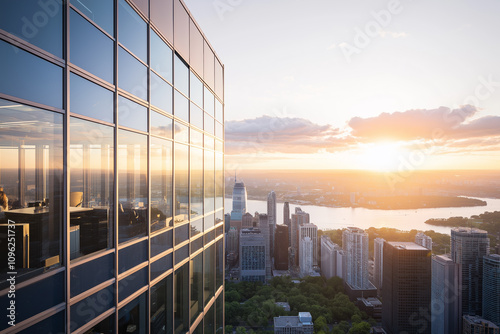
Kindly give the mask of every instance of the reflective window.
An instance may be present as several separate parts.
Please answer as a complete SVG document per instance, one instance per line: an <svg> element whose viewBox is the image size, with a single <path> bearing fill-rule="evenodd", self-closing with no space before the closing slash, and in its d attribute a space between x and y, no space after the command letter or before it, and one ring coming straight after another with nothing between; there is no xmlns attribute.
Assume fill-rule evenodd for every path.
<svg viewBox="0 0 500 334"><path fill-rule="evenodd" d="M60 58L63 58L63 49L62 45L63 41L63 13L62 2L58 1L47 2L36 0L12 1L2 1L2 9L0 12L0 28L45 50L55 55Z"/></svg>
<svg viewBox="0 0 500 334"><path fill-rule="evenodd" d="M192 145L203 146L203 135L200 131L194 130L196 129L191 128L190 135L190 141Z"/></svg>
<svg viewBox="0 0 500 334"><path fill-rule="evenodd" d="M189 127L185 125L178 122L174 122L174 138L175 140L180 142L189 143Z"/></svg>
<svg viewBox="0 0 500 334"><path fill-rule="evenodd" d="M175 245L178 245L188 240L190 232L189 223L187 224L185 224L179 227L176 227L174 232L175 240Z"/></svg>
<svg viewBox="0 0 500 334"><path fill-rule="evenodd" d="M121 302L129 297L140 289L148 284L148 273L149 271L147 266L122 279L118 283L118 290L119 302Z"/></svg>
<svg viewBox="0 0 500 334"><path fill-rule="evenodd" d="M219 61L215 58L215 86L214 90L217 96L222 99L223 97L223 70L222 66Z"/></svg>
<svg viewBox="0 0 500 334"><path fill-rule="evenodd" d="M215 63L215 56L213 52L210 48L207 42L205 40L204 45L204 79L207 84L212 88L214 88L214 83Z"/></svg>
<svg viewBox="0 0 500 334"><path fill-rule="evenodd" d="M215 283L215 244L204 250L204 301L206 305L214 295Z"/></svg>
<svg viewBox="0 0 500 334"><path fill-rule="evenodd" d="M165 256L159 259L152 263L151 264L150 268L151 270L151 274L150 279L153 280L164 274L164 273L173 268L173 253L170 253Z"/></svg>
<svg viewBox="0 0 500 334"><path fill-rule="evenodd" d="M189 257L189 245L185 245L180 248L177 248L175 251L175 262L178 263L182 262L183 261L187 258Z"/></svg>
<svg viewBox="0 0 500 334"><path fill-rule="evenodd" d="M147 230L147 196L148 192L147 181L147 137L142 135L123 130L118 130L118 155L117 159L118 171L118 198L119 202L118 215L119 241L121 242L145 235Z"/></svg>
<svg viewBox="0 0 500 334"><path fill-rule="evenodd" d="M114 11L113 0L71 0L71 4L90 19L106 31L112 36L114 36Z"/></svg>
<svg viewBox="0 0 500 334"><path fill-rule="evenodd" d="M143 334L148 333L148 324L147 301L147 295L148 294L144 293L138 297L119 310L118 317L118 333L130 333L133 328L133 333Z"/></svg>
<svg viewBox="0 0 500 334"><path fill-rule="evenodd" d="M93 334L97 333L102 334L112 334L116 332L114 329L114 318L115 320L114 314L113 314L108 317L87 331L83 332L83 334Z"/></svg>
<svg viewBox="0 0 500 334"><path fill-rule="evenodd" d="M147 116L148 112L147 108L119 95L118 100L118 115L119 125L127 127L146 132L147 130Z"/></svg>
<svg viewBox="0 0 500 334"><path fill-rule="evenodd" d="M152 287L151 288L151 298L150 296L151 304L151 333L172 334L173 324L172 314L173 294L173 288L172 275L170 275Z"/></svg>
<svg viewBox="0 0 500 334"><path fill-rule="evenodd" d="M214 303L206 313L204 319L204 334L214 334L214 330L215 310L215 305Z"/></svg>
<svg viewBox="0 0 500 334"><path fill-rule="evenodd" d="M113 123L113 117L114 93L71 72L70 77L70 108L71 112L98 119L111 123Z"/></svg>
<svg viewBox="0 0 500 334"><path fill-rule="evenodd" d="M175 49L179 51L186 59L189 59L189 17L180 0L174 0L174 37Z"/></svg>
<svg viewBox="0 0 500 334"><path fill-rule="evenodd" d="M174 284L174 322L175 334L186 333L189 329L189 263L186 263L180 268L175 271Z"/></svg>
<svg viewBox="0 0 500 334"><path fill-rule="evenodd" d="M172 114L172 92L173 88L166 82L158 76L151 71L151 104L159 108L168 113Z"/></svg>
<svg viewBox="0 0 500 334"><path fill-rule="evenodd" d="M120 249L119 252L118 273L121 274L139 265L147 260L148 256L148 245L147 241L143 240L143 241L136 243Z"/></svg>
<svg viewBox="0 0 500 334"><path fill-rule="evenodd" d="M65 311L61 311L52 316L33 325L17 333L26 334L52 333L65 333Z"/></svg>
<svg viewBox="0 0 500 334"><path fill-rule="evenodd" d="M217 299L216 302L216 333L219 334L223 334L224 332L224 295L222 292Z"/></svg>
<svg viewBox="0 0 500 334"><path fill-rule="evenodd" d="M175 54L174 65L174 86L185 95L189 96L189 72L188 68L184 62L176 55Z"/></svg>
<svg viewBox="0 0 500 334"><path fill-rule="evenodd" d="M204 40L202 35L192 20L190 20L190 59L189 57L191 68L192 66L201 77L203 74L203 54Z"/></svg>
<svg viewBox="0 0 500 334"><path fill-rule="evenodd" d="M78 302L70 307L71 321L71 330L74 331L97 317L114 306L114 285L111 285Z"/></svg>
<svg viewBox="0 0 500 334"><path fill-rule="evenodd" d="M175 91L174 98L174 115L187 122L189 122L189 101L181 94L177 91Z"/></svg>
<svg viewBox="0 0 500 334"><path fill-rule="evenodd" d="M151 133L155 135L161 136L167 138L172 138L173 120L166 116L156 112L152 111L151 112Z"/></svg>
<svg viewBox="0 0 500 334"><path fill-rule="evenodd" d="M191 324L203 310L203 254L201 253L193 259L191 259L190 264L191 269L190 272L191 297L190 304L190 314Z"/></svg>
<svg viewBox="0 0 500 334"><path fill-rule="evenodd" d="M204 123L203 116L204 112L198 107L195 104L191 103L190 106L191 106L190 111L190 123L200 128L201 129L203 129L203 121Z"/></svg>
<svg viewBox="0 0 500 334"><path fill-rule="evenodd" d="M215 153L215 186L216 194L215 192L216 200L216 210L221 209L223 206L224 183L224 165L223 154L219 153Z"/></svg>
<svg viewBox="0 0 500 334"><path fill-rule="evenodd" d="M215 150L219 152L223 152L223 142L219 140L216 140L215 143Z"/></svg>
<svg viewBox="0 0 500 334"><path fill-rule="evenodd" d="M214 128L214 119L207 114L205 112L204 125L204 130L209 133L213 135L215 133Z"/></svg>
<svg viewBox="0 0 500 334"><path fill-rule="evenodd" d="M194 253L203 247L203 236L201 236L191 242L191 253ZM203 219L198 220L202 223L203 223Z"/></svg>
<svg viewBox="0 0 500 334"><path fill-rule="evenodd" d="M0 39L0 52L1 56L0 67L1 78L0 83L0 90L2 93L47 105L62 109L62 94L63 90L62 88L63 70L59 67L3 41ZM2 10L0 16L7 11Z"/></svg>
<svg viewBox="0 0 500 334"><path fill-rule="evenodd" d="M185 145L175 143L175 213L174 225L189 219L188 217L189 211L189 199L188 201L189 193L188 185L189 177L188 179L189 167L189 148Z"/></svg>
<svg viewBox="0 0 500 334"><path fill-rule="evenodd" d="M110 248L112 244L113 237L111 232L110 225L113 209L114 132L113 128L71 117L70 126L70 154L69 158L70 164L70 201L69 205L70 215L70 244L71 260L79 257Z"/></svg>
<svg viewBox="0 0 500 334"><path fill-rule="evenodd" d="M151 55L151 62L150 67L154 70L167 81L172 82L172 51L168 45L151 29L150 41Z"/></svg>
<svg viewBox="0 0 500 334"><path fill-rule="evenodd" d="M119 47L118 69L119 73L118 86L130 93L135 95L143 100L147 100L148 74L148 71L146 67L122 48Z"/></svg>
<svg viewBox="0 0 500 334"><path fill-rule="evenodd" d="M221 102L217 99L215 99L215 119L220 122L222 123L223 121L223 106Z"/></svg>
<svg viewBox="0 0 500 334"><path fill-rule="evenodd" d="M203 84L194 73L190 72L190 99L198 105L198 106L202 107L203 105L203 92L204 88Z"/></svg>
<svg viewBox="0 0 500 334"><path fill-rule="evenodd" d="M203 218L200 218L196 220L192 222L191 223L191 237L193 237L203 232ZM194 252L193 248L192 250L191 248L191 252Z"/></svg>
<svg viewBox="0 0 500 334"><path fill-rule="evenodd" d="M210 136L205 134L204 137L204 147L208 149L212 149L213 151L214 147L215 149L214 138Z"/></svg>
<svg viewBox="0 0 500 334"><path fill-rule="evenodd" d="M203 150L195 147L191 147L191 162L190 166L191 170L191 181L190 185L191 193L191 219L195 218L198 216L203 215Z"/></svg>
<svg viewBox="0 0 500 334"><path fill-rule="evenodd" d="M158 234L152 237L151 238L151 257L157 256L158 255L171 248L172 248L173 244L172 235L173 235L172 230L168 230L168 231Z"/></svg>
<svg viewBox="0 0 500 334"><path fill-rule="evenodd" d="M217 291L223 284L224 280L224 250L223 239L219 239L216 243L216 286L215 290Z"/></svg>
<svg viewBox="0 0 500 334"><path fill-rule="evenodd" d="M63 115L0 99L1 140L0 145L0 196L2 200L0 204L0 242L5 259L0 267L0 282L6 282L8 269L7 264L7 231L8 219L13 221L15 234L16 249L15 264L18 282L22 276L31 273L40 274L59 265L62 260L61 253L61 239L63 192L63 134L62 127Z"/></svg>
<svg viewBox="0 0 500 334"><path fill-rule="evenodd" d="M214 211L215 207L215 188L214 181L215 183L214 174L215 173L214 166L214 153L210 151L205 150L204 155L204 166L205 170L204 174L205 194L205 213L210 213L208 212Z"/></svg>
<svg viewBox="0 0 500 334"><path fill-rule="evenodd" d="M70 62L111 83L113 83L113 68L114 42L85 19L72 9L70 15Z"/></svg>
<svg viewBox="0 0 500 334"><path fill-rule="evenodd" d="M205 87L204 92L204 109L210 116L214 117L215 99L214 95Z"/></svg>
<svg viewBox="0 0 500 334"><path fill-rule="evenodd" d="M223 139L224 132L222 123L216 122L215 123L215 134L217 138Z"/></svg>
<svg viewBox="0 0 500 334"><path fill-rule="evenodd" d="M210 214L204 218L204 230L206 231L214 227L215 223L215 216L214 214ZM213 233L213 230L205 234L205 244L206 244L211 241L215 237L215 233Z"/></svg>
<svg viewBox="0 0 500 334"><path fill-rule="evenodd" d="M173 0L150 0L150 6L151 8L150 13L151 19L155 25L166 39L172 43L173 43Z"/></svg>
<svg viewBox="0 0 500 334"><path fill-rule="evenodd" d="M149 0L132 0L135 4L146 17L148 16L149 8Z"/></svg>
<svg viewBox="0 0 500 334"><path fill-rule="evenodd" d="M172 225L172 195L172 142L156 138L151 138L151 159L150 163L151 169L151 233L156 231Z"/></svg>
<svg viewBox="0 0 500 334"><path fill-rule="evenodd" d="M147 24L130 6L125 0L119 0L119 40L124 46L144 62L147 62Z"/></svg>
<svg viewBox="0 0 500 334"><path fill-rule="evenodd" d="M88 262L74 264L71 269L71 279L70 292L72 298L110 279L114 278L115 274L114 269L114 253L111 253Z"/></svg>

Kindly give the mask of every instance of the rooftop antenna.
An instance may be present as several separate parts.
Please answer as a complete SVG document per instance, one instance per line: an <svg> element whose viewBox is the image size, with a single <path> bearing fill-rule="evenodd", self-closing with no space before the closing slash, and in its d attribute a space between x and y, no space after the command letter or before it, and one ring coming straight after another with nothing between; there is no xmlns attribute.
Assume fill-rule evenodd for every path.
<svg viewBox="0 0 500 334"><path fill-rule="evenodd" d="M236 169L235 171L235 184L237 182Z"/></svg>

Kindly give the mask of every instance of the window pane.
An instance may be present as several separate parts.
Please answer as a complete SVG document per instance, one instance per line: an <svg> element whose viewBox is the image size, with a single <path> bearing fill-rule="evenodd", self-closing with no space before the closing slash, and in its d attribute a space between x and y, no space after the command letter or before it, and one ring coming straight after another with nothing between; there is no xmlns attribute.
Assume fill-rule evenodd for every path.
<svg viewBox="0 0 500 334"><path fill-rule="evenodd" d="M118 130L118 156L117 160L118 170L118 176L119 206L118 211L119 239L120 242L126 241L136 237L141 237L145 235L147 230L147 195L148 191L147 186L147 137L142 135L123 130Z"/></svg>
<svg viewBox="0 0 500 334"><path fill-rule="evenodd" d="M154 70L167 81L172 82L172 51L168 45L151 29L151 68Z"/></svg>
<svg viewBox="0 0 500 334"><path fill-rule="evenodd" d="M153 280L162 275L169 270L173 268L173 253L170 253L165 256L155 261L155 262L151 263L150 270L151 268L151 274L150 279Z"/></svg>
<svg viewBox="0 0 500 334"><path fill-rule="evenodd" d="M156 112L152 111L151 112L151 133L155 135L161 136L172 139L173 120L166 116Z"/></svg>
<svg viewBox="0 0 500 334"><path fill-rule="evenodd" d="M195 147L191 147L191 162L190 166L191 170L191 185L190 183L191 191L191 219L195 218L198 216L203 215L203 150Z"/></svg>
<svg viewBox="0 0 500 334"><path fill-rule="evenodd" d="M214 334L214 323L215 311L214 313L215 308L215 304L210 307L210 308L206 313L204 319L204 334Z"/></svg>
<svg viewBox="0 0 500 334"><path fill-rule="evenodd" d="M203 92L204 88L203 84L194 73L190 72L190 99L198 105L198 106L202 107L203 105Z"/></svg>
<svg viewBox="0 0 500 334"><path fill-rule="evenodd" d="M132 0L135 4L146 17L148 17L149 7L149 0Z"/></svg>
<svg viewBox="0 0 500 334"><path fill-rule="evenodd" d="M181 144L175 143L175 215L174 224L182 223L183 221L188 220L188 216L189 212L188 210L189 206L188 195L189 191L188 187L189 157L189 151L188 146Z"/></svg>
<svg viewBox="0 0 500 334"><path fill-rule="evenodd" d="M170 275L151 288L151 333L172 334L173 321L172 316L173 292L172 275Z"/></svg>
<svg viewBox="0 0 500 334"><path fill-rule="evenodd" d="M1 254L7 254L7 228L8 220L14 221L16 240L16 268L18 282L24 274L29 277L59 266L61 259L61 242L63 183L63 153L62 114L55 113L0 99L0 125L2 123L0 147L0 177L5 196L2 207L4 212L0 217ZM7 260L0 268L0 282L6 282Z"/></svg>
<svg viewBox="0 0 500 334"><path fill-rule="evenodd" d="M151 211L151 231L153 232L172 225L172 147L172 143L169 141L156 138L151 138Z"/></svg>
<svg viewBox="0 0 500 334"><path fill-rule="evenodd" d="M119 250L119 254L118 273L121 274L139 265L147 260L148 256L148 245L147 241L143 241L129 245Z"/></svg>
<svg viewBox="0 0 500 334"><path fill-rule="evenodd" d="M144 100L147 100L147 94L148 80L147 76L148 72L146 67L121 47L119 49L119 73L118 86L130 93Z"/></svg>
<svg viewBox="0 0 500 334"><path fill-rule="evenodd" d="M70 76L70 106L71 112L98 119L111 123L113 123L113 105L114 93L75 74L71 73Z"/></svg>
<svg viewBox="0 0 500 334"><path fill-rule="evenodd" d="M187 263L184 265L175 272L174 283L174 318L175 334L186 333L189 329L189 263Z"/></svg>
<svg viewBox="0 0 500 334"><path fill-rule="evenodd" d="M191 294L190 307L190 318L192 323L203 310L203 254L201 253L189 262L191 267L190 274Z"/></svg>
<svg viewBox="0 0 500 334"><path fill-rule="evenodd" d="M210 48L207 42L204 42L204 79L207 84L213 89L214 88L215 58L213 51Z"/></svg>
<svg viewBox="0 0 500 334"><path fill-rule="evenodd" d="M215 281L215 258L214 245L204 250L204 301L206 305L214 295Z"/></svg>
<svg viewBox="0 0 500 334"><path fill-rule="evenodd" d="M59 67L5 42L0 39L0 52L1 56L0 67L1 78L0 83L0 90L2 93L62 109L62 88L63 70Z"/></svg>
<svg viewBox="0 0 500 334"><path fill-rule="evenodd" d="M191 67L193 67L197 73L201 76L203 75L203 54L204 40L202 35L192 20L190 20L190 57L189 59Z"/></svg>
<svg viewBox="0 0 500 334"><path fill-rule="evenodd" d="M205 134L204 137L204 147L208 149L212 149L213 150L215 146L214 142L214 138L210 136Z"/></svg>
<svg viewBox="0 0 500 334"><path fill-rule="evenodd" d="M151 238L151 257L157 256L158 255L171 248L172 248L173 244L172 236L173 234L171 229L167 231L156 235Z"/></svg>
<svg viewBox="0 0 500 334"><path fill-rule="evenodd" d="M118 317L118 333L130 333L134 329L135 329L134 333L143 334L148 333L147 297L146 292L135 299L119 310Z"/></svg>
<svg viewBox="0 0 500 334"><path fill-rule="evenodd" d="M189 105L191 106L190 111L190 123L200 128L201 129L203 129L203 113L202 109L201 109L194 104L192 103Z"/></svg>
<svg viewBox="0 0 500 334"><path fill-rule="evenodd" d="M203 146L203 134L200 132L192 128L191 127L190 136L190 141L192 145Z"/></svg>
<svg viewBox="0 0 500 334"><path fill-rule="evenodd" d="M12 0L7 2L3 1L2 9L0 12L0 28L45 50L55 55L60 58L63 58L62 50L63 34L63 15L62 2L58 1L53 1L48 3L37 0L28 0L18 1Z"/></svg>
<svg viewBox="0 0 500 334"><path fill-rule="evenodd" d="M71 10L70 19L70 61L74 64L107 81L113 84L113 68L114 42L85 19L73 10Z"/></svg>
<svg viewBox="0 0 500 334"><path fill-rule="evenodd" d="M193 222L191 222L191 237L193 237L203 232L203 218L199 218L201 219L198 219ZM192 246L191 252L193 253L196 249L194 249L194 251ZM203 246L202 244L201 246Z"/></svg>
<svg viewBox="0 0 500 334"><path fill-rule="evenodd" d="M204 109L210 116L214 117L214 112L215 104L214 106L215 100L214 96L205 86L204 93Z"/></svg>
<svg viewBox="0 0 500 334"><path fill-rule="evenodd" d="M187 224L185 224L179 227L176 227L174 232L175 238L175 245L181 244L183 242L189 239L189 231L190 233L189 223Z"/></svg>
<svg viewBox="0 0 500 334"><path fill-rule="evenodd" d="M174 122L174 138L175 140L180 142L189 143L189 127L178 122Z"/></svg>
<svg viewBox="0 0 500 334"><path fill-rule="evenodd" d="M224 293L220 294L216 301L216 333L219 334L223 334L224 332Z"/></svg>
<svg viewBox="0 0 500 334"><path fill-rule="evenodd" d="M71 281L70 292L72 298L110 279L114 278L114 252L85 263L79 264L74 264L71 269Z"/></svg>
<svg viewBox="0 0 500 334"><path fill-rule="evenodd" d="M119 302L123 301L142 288L148 284L148 269L149 268L145 267L122 279L118 283L118 290ZM146 334L147 332L138 331L142 333Z"/></svg>
<svg viewBox="0 0 500 334"><path fill-rule="evenodd" d="M112 36L114 36L114 11L113 0L71 0L71 4L77 8L81 12L98 25L105 30Z"/></svg>
<svg viewBox="0 0 500 334"><path fill-rule="evenodd" d="M217 99L215 99L215 119L220 122L222 123L223 121L223 106L221 102Z"/></svg>
<svg viewBox="0 0 500 334"><path fill-rule="evenodd" d="M109 127L71 117L70 128L70 165L71 169L70 176L70 243L71 259L73 259L102 250L109 249L112 245L112 236L110 224L113 211L113 188L114 150L113 146L114 138L114 129Z"/></svg>
<svg viewBox="0 0 500 334"><path fill-rule="evenodd" d="M174 115L179 118L187 122L189 122L189 101L181 94L177 91L175 91L174 99Z"/></svg>
<svg viewBox="0 0 500 334"><path fill-rule="evenodd" d="M118 111L119 125L127 127L146 132L147 130L147 116L148 112L147 108L121 96L118 96Z"/></svg>
<svg viewBox="0 0 500 334"><path fill-rule="evenodd" d="M173 0L150 0L151 11L150 12L151 19L155 25L166 39L173 44Z"/></svg>
<svg viewBox="0 0 500 334"><path fill-rule="evenodd" d="M216 195L215 193L216 199L216 210L221 209L223 206L224 181L224 167L223 154L219 153L216 153L215 158L216 156L215 165L215 179Z"/></svg>
<svg viewBox="0 0 500 334"><path fill-rule="evenodd" d="M147 23L127 4L125 0L119 0L119 42L123 44L128 49L144 62L147 62Z"/></svg>
<svg viewBox="0 0 500 334"><path fill-rule="evenodd" d="M176 55L175 57L174 64L174 86L185 95L189 97L189 71L187 67L183 61Z"/></svg>
<svg viewBox="0 0 500 334"><path fill-rule="evenodd" d="M207 114L205 112L204 125L204 130L209 133L213 135L215 131L214 130L214 119Z"/></svg>
<svg viewBox="0 0 500 334"><path fill-rule="evenodd" d="M214 90L216 94L219 98L223 99L223 70L222 66L219 61L215 58L215 86Z"/></svg>
<svg viewBox="0 0 500 334"><path fill-rule="evenodd" d="M216 242L216 286L215 291L216 291L223 285L224 279L224 257L223 240L221 239Z"/></svg>
<svg viewBox="0 0 500 334"><path fill-rule="evenodd" d="M223 152L223 142L218 140L215 140L215 150L219 152Z"/></svg>
<svg viewBox="0 0 500 334"><path fill-rule="evenodd" d="M223 125L221 123L217 122L215 122L215 134L217 138L223 139L224 130L223 129Z"/></svg>
<svg viewBox="0 0 500 334"><path fill-rule="evenodd" d="M161 109L167 113L172 114L172 87L158 76L151 71L151 104L152 104Z"/></svg>
<svg viewBox="0 0 500 334"><path fill-rule="evenodd" d="M214 214L210 214L204 218L204 230L206 231L210 229L215 226L215 216ZM209 241L213 240L214 236L215 233L211 233L214 231L212 231L205 234L205 239L206 239L205 243L206 245Z"/></svg>
<svg viewBox="0 0 500 334"><path fill-rule="evenodd" d="M102 334L112 334L116 332L114 329L114 318L115 320L114 313L96 325L87 331L86 331L82 334L93 334L97 333Z"/></svg>
<svg viewBox="0 0 500 334"><path fill-rule="evenodd" d="M215 207L215 197L214 172L215 174L214 167L214 153L210 151L205 150L204 155L204 166L205 170L204 174L205 194L205 214L214 211Z"/></svg>
<svg viewBox="0 0 500 334"><path fill-rule="evenodd" d="M70 307L71 321L71 330L76 330L97 317L104 312L105 312L114 306L114 285L111 285L78 302Z"/></svg>
<svg viewBox="0 0 500 334"><path fill-rule="evenodd" d="M181 53L185 59L189 59L189 17L180 0L174 0L174 41L175 49Z"/></svg>

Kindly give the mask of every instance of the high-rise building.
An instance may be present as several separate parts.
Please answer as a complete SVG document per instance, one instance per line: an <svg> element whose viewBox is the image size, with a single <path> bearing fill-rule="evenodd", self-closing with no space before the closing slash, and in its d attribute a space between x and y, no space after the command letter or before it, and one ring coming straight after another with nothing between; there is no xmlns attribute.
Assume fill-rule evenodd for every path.
<svg viewBox="0 0 500 334"><path fill-rule="evenodd" d="M291 241L290 245L293 250L291 251L294 255L294 265L298 267L299 247L299 229L301 225L305 224L309 224L309 214L303 211L302 211L300 207L295 207L295 214L292 214L291 225L291 229L290 233Z"/></svg>
<svg viewBox="0 0 500 334"><path fill-rule="evenodd" d="M452 334L461 332L462 306L461 288L462 280L460 264L453 262L449 256L442 255L432 257L432 267L431 271L432 277L431 295L432 301L431 307L432 323L432 333Z"/></svg>
<svg viewBox="0 0 500 334"><path fill-rule="evenodd" d="M232 252L237 253L239 248L239 234L236 228L235 227L231 227L227 235L227 249L228 253Z"/></svg>
<svg viewBox="0 0 500 334"><path fill-rule="evenodd" d="M327 236L323 235L321 238L321 274L327 279L336 276L342 278L342 271L344 254L342 248L336 244Z"/></svg>
<svg viewBox="0 0 500 334"><path fill-rule="evenodd" d="M390 334L396 334L401 332L431 334L430 312L431 300L431 262L430 251L426 248L411 242L384 242L383 278L382 299L383 303L382 314L382 323L385 330Z"/></svg>
<svg viewBox="0 0 500 334"><path fill-rule="evenodd" d="M267 212L268 220L270 231L270 247L271 245L270 251L273 257L274 255L274 238L277 221L277 216L276 195L274 191L272 191L268 194L267 203Z"/></svg>
<svg viewBox="0 0 500 334"><path fill-rule="evenodd" d="M301 240L306 237L310 237L312 241L313 245L313 249L312 253L313 257L313 266L318 266L318 248L317 235L318 229L316 225L314 224L308 223L310 224L304 224L299 227L299 240ZM299 245L299 253L300 251L300 243Z"/></svg>
<svg viewBox="0 0 500 334"><path fill-rule="evenodd" d="M283 213L283 224L288 226L290 233L291 227L290 210L289 203L290 202L284 202ZM289 235L289 237L289 244L291 240Z"/></svg>
<svg viewBox="0 0 500 334"><path fill-rule="evenodd" d="M10 201L0 225L12 224L26 235L16 246L27 251L16 259L15 327L10 327L5 320L0 323L0 332L18 331L36 333L87 333L164 332L177 333L223 330L224 227L223 192L224 67L182 0L127 0L89 1L33 0L29 1L2 1L0 20L0 170L1 184ZM0 268L0 306L9 304L7 266ZM2 245L6 243L6 234L0 233Z"/></svg>
<svg viewBox="0 0 500 334"><path fill-rule="evenodd" d="M385 240L381 238L377 238L375 239L374 240L374 264L373 279L373 283L376 288L380 290L382 289L383 279L383 246L385 242Z"/></svg>
<svg viewBox="0 0 500 334"><path fill-rule="evenodd" d="M415 237L415 243L424 247L428 249L432 250L432 238L429 236L428 236L421 232L418 232Z"/></svg>
<svg viewBox="0 0 500 334"><path fill-rule="evenodd" d="M242 181L238 182L235 177L235 183L233 188L232 201L233 206L231 213L231 221L242 221L242 217L247 211L247 193L245 185Z"/></svg>
<svg viewBox="0 0 500 334"><path fill-rule="evenodd" d="M251 281L266 282L266 239L263 233L257 228L251 228L249 229L242 229L240 232L240 249L239 253L240 273L240 281Z"/></svg>
<svg viewBox="0 0 500 334"><path fill-rule="evenodd" d="M482 299L483 307L483 318L492 322L499 326L500 326L500 254L493 254L483 257L483 301Z"/></svg>
<svg viewBox="0 0 500 334"><path fill-rule="evenodd" d="M462 315L482 315L483 263L483 256L489 255L489 240L487 231L474 228L467 228L461 227L459 228L452 228L451 233L451 259L455 262L461 264L462 270Z"/></svg>
<svg viewBox="0 0 500 334"><path fill-rule="evenodd" d="M500 334L500 328L492 322L482 318L479 316L463 315L463 334Z"/></svg>
<svg viewBox="0 0 500 334"><path fill-rule="evenodd" d="M271 241L270 238L270 228L267 214L257 214L259 219L259 228L262 233L264 236L266 243L266 247L265 251L266 257L266 274L267 278L271 278L272 274L272 264L270 248Z"/></svg>
<svg viewBox="0 0 500 334"><path fill-rule="evenodd" d="M342 245L345 257L344 268L343 272L345 283L350 285L354 289L366 289L372 287L368 279L368 234L363 231L362 229L354 227L349 227L343 231L342 240L343 244Z"/></svg>
<svg viewBox="0 0 500 334"><path fill-rule="evenodd" d="M306 236L300 240L300 247L299 262L300 272L302 276L310 275L313 271L313 241L310 237Z"/></svg>
<svg viewBox="0 0 500 334"><path fill-rule="evenodd" d="M288 225L277 225L276 229L275 238L274 261L275 266L276 270L288 270L288 247L289 249L288 240Z"/></svg>
<svg viewBox="0 0 500 334"><path fill-rule="evenodd" d="M254 227L254 218L251 214L247 212L242 217L242 228L250 228Z"/></svg>
<svg viewBox="0 0 500 334"><path fill-rule="evenodd" d="M225 233L227 233L228 232L230 227L231 227L230 222L231 224L231 215L228 213L227 212L224 216L224 223Z"/></svg>

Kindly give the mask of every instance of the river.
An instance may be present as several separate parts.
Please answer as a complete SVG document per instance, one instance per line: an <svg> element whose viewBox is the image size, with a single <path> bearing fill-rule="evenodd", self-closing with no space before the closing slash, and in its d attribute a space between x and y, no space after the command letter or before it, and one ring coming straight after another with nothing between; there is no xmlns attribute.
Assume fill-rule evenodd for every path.
<svg viewBox="0 0 500 334"><path fill-rule="evenodd" d="M451 228L425 224L425 221L431 218L447 218L457 216L469 217L473 215L477 215L489 211L500 211L500 199L478 198L487 202L487 206L448 208L430 208L407 210L378 210L362 208L336 208L308 205L298 205L290 204L290 213L295 213L295 207L301 207L302 210L310 214L310 221L318 226L319 229L338 229L353 226L365 229L372 227L388 227L403 230L409 230L413 229L422 230L432 230L442 233L449 234ZM256 211L263 213L267 213L267 201L248 200L247 206L247 211L253 214ZM283 224L283 203L277 203L277 220L278 224ZM226 212L230 212L232 208L232 198L225 198L225 208Z"/></svg>

